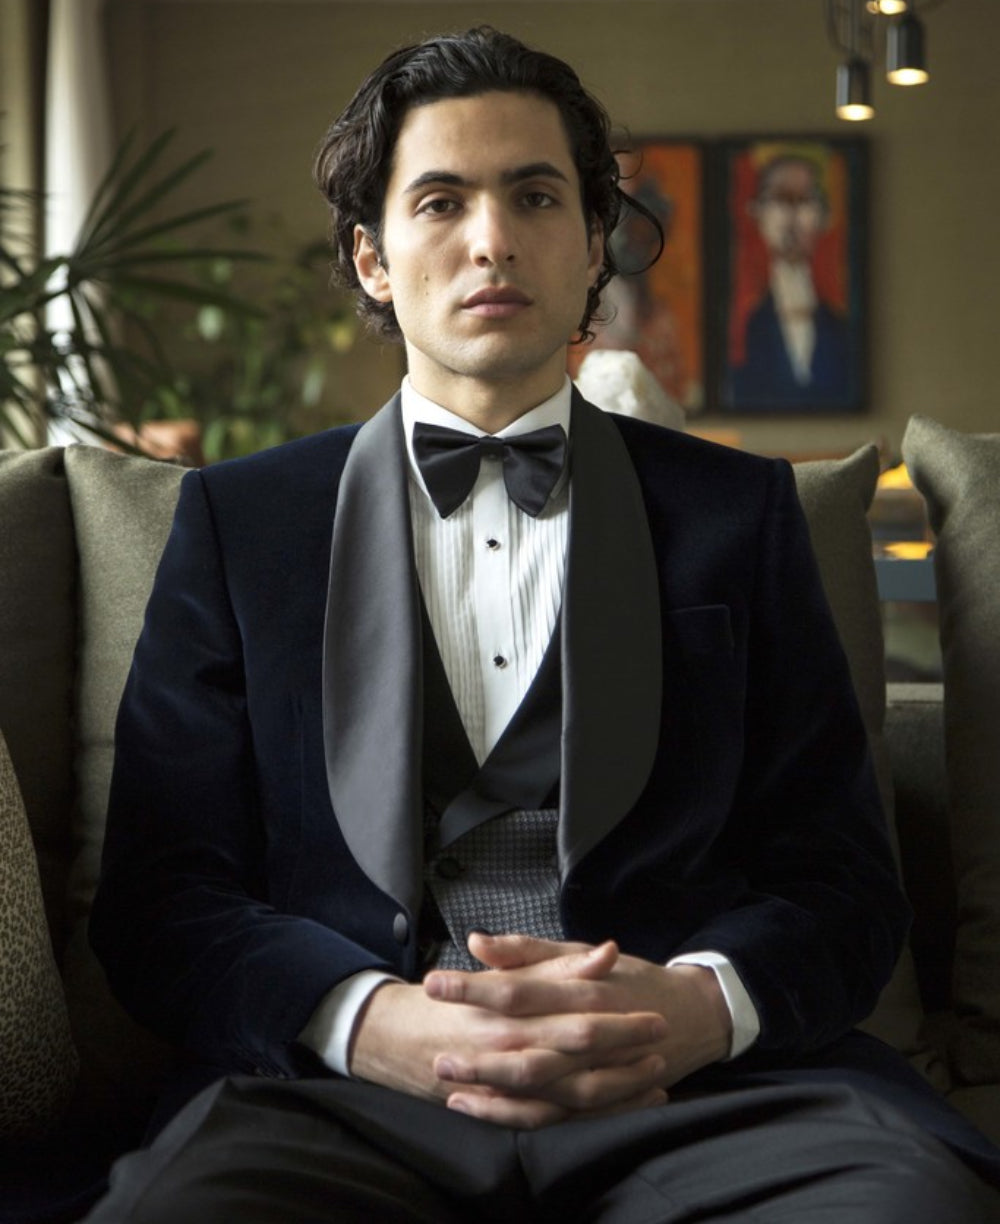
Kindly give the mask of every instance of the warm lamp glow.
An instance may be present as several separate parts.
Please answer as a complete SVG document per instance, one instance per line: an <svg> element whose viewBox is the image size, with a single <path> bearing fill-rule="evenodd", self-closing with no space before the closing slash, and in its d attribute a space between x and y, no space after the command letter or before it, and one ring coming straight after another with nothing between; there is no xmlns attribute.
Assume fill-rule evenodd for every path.
<svg viewBox="0 0 1000 1224"><path fill-rule="evenodd" d="M837 69L836 96L836 113L839 118L850 121L870 120L875 114L872 97L871 78L877 45L884 34L886 78L890 84L909 87L922 85L930 79L927 64L924 26L918 15L917 0L825 0L824 4L830 41L846 59Z"/></svg>
<svg viewBox="0 0 1000 1224"><path fill-rule="evenodd" d="M837 116L844 120L853 122L866 121L874 117L874 108L870 104L856 103L845 103L837 108Z"/></svg>
<svg viewBox="0 0 1000 1224"><path fill-rule="evenodd" d="M926 67L923 26L913 14L907 14L889 28L886 59L888 81L898 85L915 85L925 83L929 77Z"/></svg>
<svg viewBox="0 0 1000 1224"><path fill-rule="evenodd" d="M910 490L914 487L905 464L900 463L883 471L878 478L878 490L897 489Z"/></svg>
<svg viewBox="0 0 1000 1224"><path fill-rule="evenodd" d="M883 549L886 554L897 560L917 561L926 559L933 550L933 541L894 541L883 545Z"/></svg>
<svg viewBox="0 0 1000 1224"><path fill-rule="evenodd" d="M910 86L926 83L929 79L929 74L926 69L906 68L900 68L887 73L888 80L895 85Z"/></svg>
<svg viewBox="0 0 1000 1224"><path fill-rule="evenodd" d="M870 80L868 65L862 60L854 58L838 66L836 84L836 114L842 119L850 121L863 121L871 119L874 115L874 108L871 103Z"/></svg>
<svg viewBox="0 0 1000 1224"><path fill-rule="evenodd" d="M924 33L922 24L912 13L908 13L889 27L886 54L887 79L893 84L907 86L920 85L929 79L924 48Z"/></svg>

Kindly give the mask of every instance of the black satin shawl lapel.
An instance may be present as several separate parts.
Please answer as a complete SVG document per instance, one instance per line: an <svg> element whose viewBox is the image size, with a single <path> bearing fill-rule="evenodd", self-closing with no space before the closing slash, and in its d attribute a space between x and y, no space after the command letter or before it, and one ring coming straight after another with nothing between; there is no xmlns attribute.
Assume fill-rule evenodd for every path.
<svg viewBox="0 0 1000 1224"><path fill-rule="evenodd" d="M657 567L640 485L621 435L611 419L574 392L571 432L572 451L570 525L562 620L563 735L559 857L563 876L619 822L636 802L649 776L658 746L662 695L662 641Z"/></svg>
<svg viewBox="0 0 1000 1224"><path fill-rule="evenodd" d="M331 801L347 845L368 878L412 914L419 907L421 866L421 785L422 665L419 588L413 554L404 438L397 396L361 428L349 453L342 476L335 515L326 614L323 666L323 702L326 767Z"/></svg>

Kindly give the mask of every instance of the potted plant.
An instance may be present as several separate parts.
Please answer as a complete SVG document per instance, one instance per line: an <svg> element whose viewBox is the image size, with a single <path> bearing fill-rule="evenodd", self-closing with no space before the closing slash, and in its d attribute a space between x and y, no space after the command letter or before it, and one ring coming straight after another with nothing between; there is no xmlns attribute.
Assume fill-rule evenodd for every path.
<svg viewBox="0 0 1000 1224"><path fill-rule="evenodd" d="M246 212L228 219L241 241L258 238L277 254L266 264L249 265L219 257L200 266L198 276L226 294L217 301L201 303L184 325L173 329L183 347L183 361L174 363L173 374L152 385L140 411L143 418L192 418L199 423L203 457L209 461L238 456L323 428L341 418L326 396L336 358L352 350L359 329L352 298L332 292L328 284L329 246L324 239L297 246L289 241L279 217L260 219ZM148 326L162 331L163 302L146 301ZM233 302L253 301L259 308L253 313L232 306Z"/></svg>
<svg viewBox="0 0 1000 1224"><path fill-rule="evenodd" d="M45 422L66 422L101 441L143 451L142 417L162 387L174 383L179 376L156 328L149 323L151 303L180 302L250 319L262 316L260 307L232 294L206 272L222 264L228 267L266 258L255 251L186 244L180 240L192 227L241 214L245 204L235 201L212 204L163 217L163 205L209 156L204 152L164 169L163 155L172 136L168 131L135 157L129 139L122 145L94 197L72 252L44 257L23 237L25 219L37 206L37 196L0 188L0 428L23 446L35 444ZM61 300L68 310L65 327L49 323L50 304Z"/></svg>

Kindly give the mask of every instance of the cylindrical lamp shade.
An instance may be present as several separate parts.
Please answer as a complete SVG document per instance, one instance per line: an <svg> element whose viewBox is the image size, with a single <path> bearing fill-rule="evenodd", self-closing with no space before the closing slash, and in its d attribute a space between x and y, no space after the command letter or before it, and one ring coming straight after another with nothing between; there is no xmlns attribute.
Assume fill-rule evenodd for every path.
<svg viewBox="0 0 1000 1224"><path fill-rule="evenodd" d="M926 63L923 25L913 13L908 13L888 27L886 60L887 78L891 83L899 85L915 85L925 83L929 78Z"/></svg>
<svg viewBox="0 0 1000 1224"><path fill-rule="evenodd" d="M875 113L871 100L870 76L868 63L858 58L853 58L838 66L836 82L836 112L839 118L851 121L861 121L871 119Z"/></svg>

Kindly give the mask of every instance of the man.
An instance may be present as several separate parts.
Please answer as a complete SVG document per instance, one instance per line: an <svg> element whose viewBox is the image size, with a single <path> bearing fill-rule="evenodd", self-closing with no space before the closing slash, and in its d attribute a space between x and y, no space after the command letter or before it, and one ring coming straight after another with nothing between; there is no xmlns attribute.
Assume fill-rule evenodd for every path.
<svg viewBox="0 0 1000 1224"><path fill-rule="evenodd" d="M986 1169L990 1150L880 1046L850 1033L890 972L906 925L844 662L821 593L788 467L610 416L573 397L564 375L566 342L586 328L612 268L607 243L620 205L605 116L567 66L486 28L399 51L376 70L329 132L317 162L342 267L369 318L405 342L409 373L400 395L361 429L339 430L187 477L121 710L105 864L91 930L114 987L136 1017L176 1043L209 1086L175 1116L148 1151L123 1160L93 1221L643 1220L732 1219L979 1220L980 1183L913 1115Z"/></svg>
<svg viewBox="0 0 1000 1224"><path fill-rule="evenodd" d="M732 404L745 408L795 408L806 406L848 407L851 396L851 356L846 319L819 297L813 275L813 258L818 240L829 224L829 203L820 180L818 164L804 154L789 152L777 155L760 168L755 198L749 207L768 254L768 290L746 320L743 361L732 370Z"/></svg>

